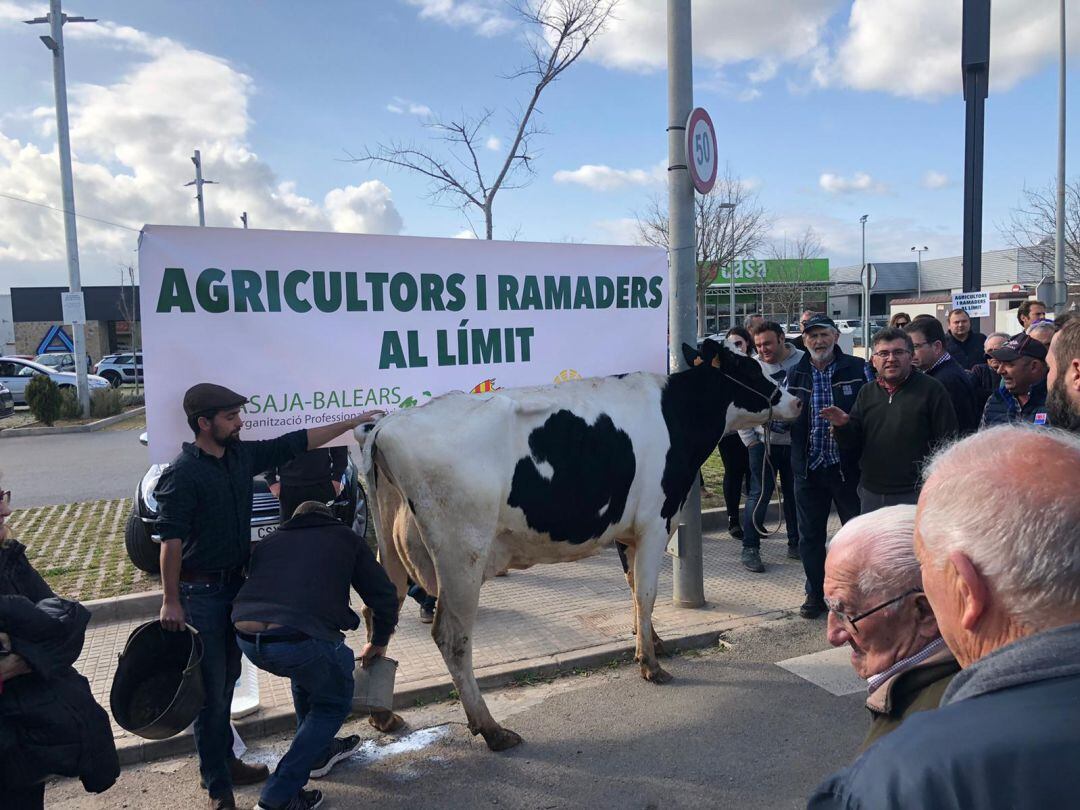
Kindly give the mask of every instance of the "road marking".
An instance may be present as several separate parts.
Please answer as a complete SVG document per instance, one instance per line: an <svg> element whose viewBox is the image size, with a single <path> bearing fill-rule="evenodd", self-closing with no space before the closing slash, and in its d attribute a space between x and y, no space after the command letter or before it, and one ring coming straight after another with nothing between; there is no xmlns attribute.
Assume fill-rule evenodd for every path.
<svg viewBox="0 0 1080 810"><path fill-rule="evenodd" d="M777 663L776 665L839 697L866 691L866 682L855 674L850 663L850 649L847 645L789 659Z"/></svg>

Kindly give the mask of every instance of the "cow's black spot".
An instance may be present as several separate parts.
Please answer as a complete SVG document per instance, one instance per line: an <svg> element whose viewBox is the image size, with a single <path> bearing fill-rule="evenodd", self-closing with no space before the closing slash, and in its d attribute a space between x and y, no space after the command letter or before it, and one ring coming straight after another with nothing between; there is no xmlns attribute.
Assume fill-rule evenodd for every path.
<svg viewBox="0 0 1080 810"><path fill-rule="evenodd" d="M515 466L508 504L523 510L528 526L533 530L550 534L553 540L578 544L599 536L622 517L635 471L635 458L630 437L615 426L610 417L602 413L592 425L568 410L560 410L529 434L530 456L522 457ZM554 471L550 480L541 475L536 465L543 462L549 463Z"/></svg>
<svg viewBox="0 0 1080 810"><path fill-rule="evenodd" d="M628 373L621 373L613 375L615 379L620 380L628 376Z"/></svg>

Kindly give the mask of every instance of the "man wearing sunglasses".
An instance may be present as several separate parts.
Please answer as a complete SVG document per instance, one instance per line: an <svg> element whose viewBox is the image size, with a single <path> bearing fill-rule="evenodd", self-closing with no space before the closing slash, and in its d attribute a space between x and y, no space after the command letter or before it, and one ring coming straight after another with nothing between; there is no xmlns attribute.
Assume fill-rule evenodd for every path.
<svg viewBox="0 0 1080 810"><path fill-rule="evenodd" d="M921 571L913 549L915 506L901 504L855 518L843 526L830 542L825 571L825 598L828 609L828 641L833 646L850 646L852 667L858 676L868 682L866 706L871 715L871 727L859 750L864 750L879 738L896 729L910 714L935 709L959 665L942 640L932 608L923 593Z"/></svg>

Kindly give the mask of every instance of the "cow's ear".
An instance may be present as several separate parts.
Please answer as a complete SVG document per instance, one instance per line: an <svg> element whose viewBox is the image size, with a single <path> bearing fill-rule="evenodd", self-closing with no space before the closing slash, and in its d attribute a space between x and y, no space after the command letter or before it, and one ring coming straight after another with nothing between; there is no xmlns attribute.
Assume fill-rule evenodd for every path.
<svg viewBox="0 0 1080 810"><path fill-rule="evenodd" d="M700 365L704 361L700 353L687 343L682 343L682 351L684 358L689 365L694 366Z"/></svg>
<svg viewBox="0 0 1080 810"><path fill-rule="evenodd" d="M720 368L720 354L722 350L722 346L718 343L710 339L706 339L702 344L701 353L703 360L709 363L716 368Z"/></svg>

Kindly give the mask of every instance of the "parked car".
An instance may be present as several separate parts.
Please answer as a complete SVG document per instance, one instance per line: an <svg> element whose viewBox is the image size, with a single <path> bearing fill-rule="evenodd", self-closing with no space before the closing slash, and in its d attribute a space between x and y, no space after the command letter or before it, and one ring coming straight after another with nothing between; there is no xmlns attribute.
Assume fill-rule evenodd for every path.
<svg viewBox="0 0 1080 810"><path fill-rule="evenodd" d="M55 371L68 372L75 372L76 368L75 357L74 353L68 352L49 352L51 353L40 354L33 358L34 362L47 366ZM87 352L86 358L87 372L92 370L91 358Z"/></svg>
<svg viewBox="0 0 1080 810"><path fill-rule="evenodd" d="M157 575L160 569L160 538L155 531L158 514L154 491L164 470L168 467L168 463L151 465L136 488L133 509L125 526L125 545L128 556L137 569ZM347 467L341 479L342 491L332 504L335 517L351 527L362 537L367 533L368 509L358 470L350 455ZM250 524L250 540L255 542L266 537L278 528L280 521L280 508L278 499L271 493L265 479L260 475L253 478L252 514ZM147 445L147 433L140 435L141 444Z"/></svg>
<svg viewBox="0 0 1080 810"><path fill-rule="evenodd" d="M41 374L49 376L61 389L74 388L77 384L77 375L72 372L61 372L36 362L9 356L0 357L0 382L10 390L16 405L26 405L25 389L30 380L36 375ZM88 383L91 390L109 388L109 383L103 377L88 374Z"/></svg>
<svg viewBox="0 0 1080 810"><path fill-rule="evenodd" d="M95 366L94 373L108 380L113 387L118 387L123 384L128 383L143 382L143 357L141 351L134 354L130 353L113 354L107 355Z"/></svg>
<svg viewBox="0 0 1080 810"><path fill-rule="evenodd" d="M0 382L0 419L6 418L14 413L14 399L9 389Z"/></svg>

